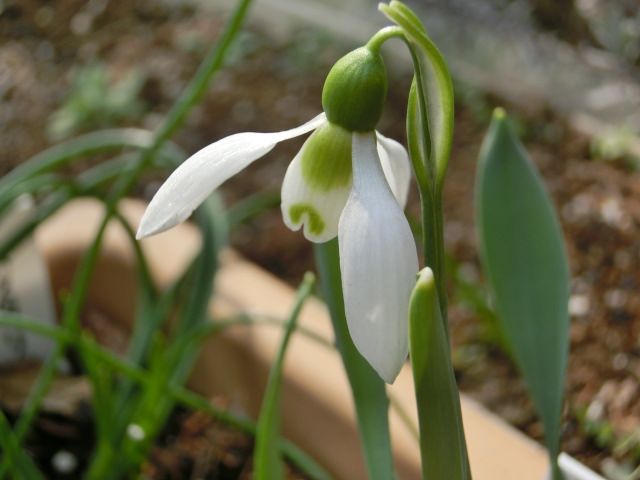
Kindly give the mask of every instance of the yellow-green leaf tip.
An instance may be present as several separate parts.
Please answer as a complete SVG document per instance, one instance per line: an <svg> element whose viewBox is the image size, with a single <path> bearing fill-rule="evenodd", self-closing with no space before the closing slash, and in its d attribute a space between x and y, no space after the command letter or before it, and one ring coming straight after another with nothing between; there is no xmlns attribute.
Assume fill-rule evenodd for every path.
<svg viewBox="0 0 640 480"><path fill-rule="evenodd" d="M494 109L493 114L493 119L501 121L506 119L507 118L507 114L504 108L500 107L498 107Z"/></svg>
<svg viewBox="0 0 640 480"><path fill-rule="evenodd" d="M417 286L423 286L430 287L435 284L433 272L429 267L425 267L418 273Z"/></svg>

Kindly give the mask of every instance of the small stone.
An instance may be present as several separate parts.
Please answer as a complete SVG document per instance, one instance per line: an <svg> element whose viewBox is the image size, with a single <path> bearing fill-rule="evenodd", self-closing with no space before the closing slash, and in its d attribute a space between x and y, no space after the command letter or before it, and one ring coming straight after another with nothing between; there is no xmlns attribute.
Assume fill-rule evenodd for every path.
<svg viewBox="0 0 640 480"><path fill-rule="evenodd" d="M145 437L146 435L144 431L140 425L136 424L130 424L127 428L127 434L132 440L137 441L142 441Z"/></svg>
<svg viewBox="0 0 640 480"><path fill-rule="evenodd" d="M587 295L572 295L569 300L569 311L570 315L575 316L583 316L587 314L590 306L590 302Z"/></svg>
<svg viewBox="0 0 640 480"><path fill-rule="evenodd" d="M605 409L603 402L598 400L593 400L589 405L586 412L586 416L588 420L595 422L604 419Z"/></svg>
<svg viewBox="0 0 640 480"><path fill-rule="evenodd" d="M63 475L67 475L75 471L78 465L77 457L72 453L68 451L64 450L60 450L54 454L51 460L51 463L55 471Z"/></svg>
<svg viewBox="0 0 640 480"><path fill-rule="evenodd" d="M604 301L607 306L612 309L620 309L624 307L626 303L627 299L627 294L623 290L617 289L613 289L607 291L604 296Z"/></svg>
<svg viewBox="0 0 640 480"><path fill-rule="evenodd" d="M620 385L617 394L614 398L611 403L612 408L620 411L626 409L631 403L639 394L639 387L637 383L634 379L630 378L626 378Z"/></svg>
<svg viewBox="0 0 640 480"><path fill-rule="evenodd" d="M623 223L624 215L618 200L614 198L608 198L600 205L600 214L604 222L608 224L613 227L619 227Z"/></svg>
<svg viewBox="0 0 640 480"><path fill-rule="evenodd" d="M623 353L619 353L614 356L614 357L612 361L612 365L615 370L620 371L625 370L629 364L629 359L627 355Z"/></svg>
<svg viewBox="0 0 640 480"><path fill-rule="evenodd" d="M80 36L87 34L91 30L93 19L89 14L82 12L75 14L71 20L70 29L75 35Z"/></svg>

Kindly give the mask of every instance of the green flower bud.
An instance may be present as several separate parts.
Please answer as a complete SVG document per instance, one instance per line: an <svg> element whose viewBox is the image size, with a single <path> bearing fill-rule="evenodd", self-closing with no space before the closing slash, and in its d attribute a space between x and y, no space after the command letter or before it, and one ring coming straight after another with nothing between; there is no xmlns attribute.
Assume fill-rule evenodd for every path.
<svg viewBox="0 0 640 480"><path fill-rule="evenodd" d="M315 190L326 191L348 185L351 179L352 169L351 165L352 145L352 134L341 127L330 122L327 122L312 133L302 152L301 164L303 177Z"/></svg>
<svg viewBox="0 0 640 480"><path fill-rule="evenodd" d="M387 91L387 82L386 69L381 55L365 47L361 47L349 53L340 59L331 69L325 81L322 97L323 108L329 121L338 125L349 131L364 132L374 130L381 116Z"/></svg>

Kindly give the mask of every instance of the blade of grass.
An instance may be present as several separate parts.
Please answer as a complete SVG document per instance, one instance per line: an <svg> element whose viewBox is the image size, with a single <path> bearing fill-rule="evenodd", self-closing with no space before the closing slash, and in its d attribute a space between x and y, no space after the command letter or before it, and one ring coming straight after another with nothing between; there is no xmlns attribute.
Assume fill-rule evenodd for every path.
<svg viewBox="0 0 640 480"><path fill-rule="evenodd" d="M271 368L260 411L255 439L254 460L254 478L258 480L275 480L282 479L284 474L278 446L280 435L280 390L283 372L285 354L292 334L296 327L300 312L306 300L310 295L315 284L315 278L313 274L307 273L297 292L292 311L287 321L283 337L275 360Z"/></svg>
<svg viewBox="0 0 640 480"><path fill-rule="evenodd" d="M131 128L124 129L110 129L89 133L54 146L37 154L24 162L0 179L0 191L8 190L18 183L43 173L51 171L67 165L73 160L102 153L129 148L144 149L149 148L154 142L154 133L146 130ZM165 148L168 155L177 158L184 158L184 154L175 144L169 143Z"/></svg>
<svg viewBox="0 0 640 480"><path fill-rule="evenodd" d="M410 300L409 329L410 356L414 380L420 430L420 444L423 479L471 480L471 476L464 436L459 395L451 362L449 344L444 330L432 271L427 266L420 274Z"/></svg>
<svg viewBox="0 0 640 480"><path fill-rule="evenodd" d="M118 449L112 449L121 453L118 467L114 469L111 450L99 451L90 470L89 478L116 478L128 471L135 471L143 461L154 440L164 425L175 403L174 398L165 396L166 384L171 383L180 385L184 382L197 356L199 344L187 341L190 332L199 328L207 317L207 312L213 288L213 282L218 265L217 261L219 249L226 243L226 226L218 197L214 195L205 201L196 213L196 220L202 232L202 247L198 256L193 263L191 281L186 280L187 296L184 302L185 308L180 314L180 321L172 333L170 343L161 345L151 357L149 374L151 381L135 402L129 402L127 420L117 444ZM126 435L126 427L134 423L144 434L144 439L139 439ZM157 341L165 342L157 333L151 337Z"/></svg>
<svg viewBox="0 0 640 480"><path fill-rule="evenodd" d="M476 220L481 255L487 278L492 289L500 324L527 385L545 430L545 440L556 479L562 478L557 463L559 449L561 412L568 351L568 330L569 268L560 226L542 180L517 137L503 110L497 109L480 152L476 183Z"/></svg>
<svg viewBox="0 0 640 480"><path fill-rule="evenodd" d="M115 424L113 414L116 410L114 408L117 391L114 378L111 369L94 355L92 351L84 348L82 343L74 345L79 355L83 368L91 384L92 391L91 402L95 426L96 448L98 451L102 446L108 445L113 437Z"/></svg>
<svg viewBox="0 0 640 480"><path fill-rule="evenodd" d="M1 409L0 412L0 445L2 453L9 465L8 470L12 478L18 479L35 480L44 479L44 477L29 457L26 452L21 449L8 421Z"/></svg>
<svg viewBox="0 0 640 480"><path fill-rule="evenodd" d="M47 196L41 204L37 207L35 215L16 229L6 241L0 245L0 260L4 259L13 249L34 232L40 223L47 219L73 198L84 196L95 196L99 201L104 201L104 194L101 190L108 184L135 167L135 162L132 162L129 156L124 156L101 164L81 174L75 179L61 180L56 191ZM158 167L166 164L168 158L160 156L154 159L151 166ZM35 177L34 182L43 177Z"/></svg>
<svg viewBox="0 0 640 480"><path fill-rule="evenodd" d="M394 472L388 418L389 403L383 381L357 350L349 334L344 311L337 240L335 239L328 242L314 245L315 255L324 299L329 308L337 344L352 391L365 461L370 480L387 480L395 477Z"/></svg>
<svg viewBox="0 0 640 480"><path fill-rule="evenodd" d="M229 208L227 212L228 222L230 226L235 226L247 222L270 208L274 208L280 205L280 191L263 191L254 194L248 197Z"/></svg>

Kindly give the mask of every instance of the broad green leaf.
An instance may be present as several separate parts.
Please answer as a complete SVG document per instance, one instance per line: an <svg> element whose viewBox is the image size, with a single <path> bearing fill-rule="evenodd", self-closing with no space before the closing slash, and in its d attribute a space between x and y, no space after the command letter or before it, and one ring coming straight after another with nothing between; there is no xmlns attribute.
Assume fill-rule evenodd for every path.
<svg viewBox="0 0 640 480"><path fill-rule="evenodd" d="M411 51L414 63L420 112L426 118L424 131L429 137L429 141L424 144L429 150L429 157L426 164L427 170L435 181L435 189L440 191L444 180L451 150L454 118L454 102L452 80L444 58L436 46L428 36L424 27L417 16L405 5L398 1L393 1L388 5L380 4L379 8L388 18L401 27Z"/></svg>
<svg viewBox="0 0 640 480"><path fill-rule="evenodd" d="M516 136L503 110L497 109L480 153L476 184L476 218L481 254L487 278L493 291L497 312L506 338L521 370L545 429L546 444L554 465L559 451L560 421L568 347L568 327L569 268L560 226L542 180Z"/></svg>
<svg viewBox="0 0 640 480"><path fill-rule="evenodd" d="M257 426L254 457L254 478L258 480L276 480L284 478L279 446L280 440L279 428L280 420L280 388L283 374L284 358L291 336L296 327L300 312L305 301L309 296L315 283L315 276L308 272L298 290L294 306L287 322L284 335L282 340L274 363L271 369L261 408Z"/></svg>
<svg viewBox="0 0 640 480"><path fill-rule="evenodd" d="M418 407L423 479L471 480L471 477L461 417L460 400L450 356L451 354L438 303L438 297L432 271L427 267L421 271L410 300L409 337L410 354Z"/></svg>
<svg viewBox="0 0 640 480"><path fill-rule="evenodd" d="M337 346L342 358L352 392L368 476L370 480L386 480L395 478L388 419L389 400L386 394L384 382L357 350L349 334L345 316L341 281L337 239L321 244L314 244L317 268L319 272L324 299L329 308L334 330Z"/></svg>

